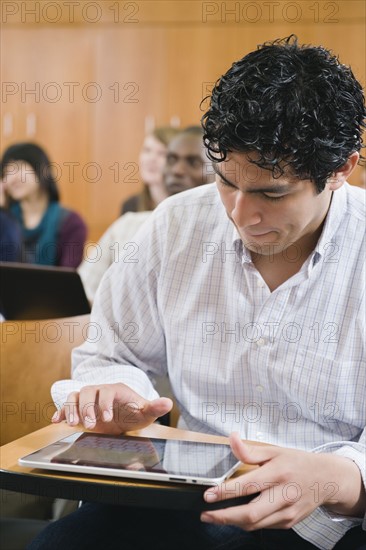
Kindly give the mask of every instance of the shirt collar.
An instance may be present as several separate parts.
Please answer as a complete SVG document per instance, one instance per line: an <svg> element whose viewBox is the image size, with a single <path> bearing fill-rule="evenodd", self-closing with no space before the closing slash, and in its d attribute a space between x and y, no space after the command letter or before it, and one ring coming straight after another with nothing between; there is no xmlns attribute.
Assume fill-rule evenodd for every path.
<svg viewBox="0 0 366 550"><path fill-rule="evenodd" d="M237 229L234 224L233 226L233 236L232 238L233 246L236 251L237 255L243 264L246 263L252 263L251 253L250 252L244 245Z"/></svg>
<svg viewBox="0 0 366 550"><path fill-rule="evenodd" d="M346 183L341 187L332 193L332 199L324 222L323 229L314 251L316 255L319 259L326 254L330 244L333 240L333 236L338 228L342 218L345 212L347 200L346 196L348 183Z"/></svg>

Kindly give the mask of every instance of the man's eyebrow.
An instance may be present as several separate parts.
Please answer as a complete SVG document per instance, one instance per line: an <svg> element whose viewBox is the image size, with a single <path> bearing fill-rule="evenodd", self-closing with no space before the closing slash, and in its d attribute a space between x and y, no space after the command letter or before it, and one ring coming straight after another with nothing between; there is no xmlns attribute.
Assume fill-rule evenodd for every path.
<svg viewBox="0 0 366 550"><path fill-rule="evenodd" d="M293 189L293 185L289 183L285 184L276 184L270 185L266 187L260 188L259 187L251 188L246 189L246 192L253 193L265 193L282 194L287 192ZM229 185L241 189L237 185L226 178L218 169L216 164L213 164L213 169L216 174L224 181Z"/></svg>
<svg viewBox="0 0 366 550"><path fill-rule="evenodd" d="M236 187L236 185L226 178L219 170L216 163L213 163L213 169L216 174L224 181L229 185Z"/></svg>
<svg viewBox="0 0 366 550"><path fill-rule="evenodd" d="M202 158L200 154L189 154L191 155L187 155L185 158L189 160L194 160L198 159L202 161Z"/></svg>

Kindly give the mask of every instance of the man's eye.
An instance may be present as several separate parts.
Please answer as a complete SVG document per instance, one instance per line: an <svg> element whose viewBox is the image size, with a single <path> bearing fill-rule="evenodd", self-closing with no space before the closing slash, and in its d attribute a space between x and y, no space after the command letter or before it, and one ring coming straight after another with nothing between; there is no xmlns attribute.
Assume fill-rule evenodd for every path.
<svg viewBox="0 0 366 550"><path fill-rule="evenodd" d="M195 168L199 168L202 164L202 161L199 159L198 159L192 158L194 159L189 159L189 163L191 167Z"/></svg>
<svg viewBox="0 0 366 550"><path fill-rule="evenodd" d="M268 194L263 193L264 198L271 201L278 201L285 198L286 195L278 196L266 195Z"/></svg>
<svg viewBox="0 0 366 550"><path fill-rule="evenodd" d="M167 156L166 159L166 163L169 165L173 165L175 163L176 159L174 156Z"/></svg>

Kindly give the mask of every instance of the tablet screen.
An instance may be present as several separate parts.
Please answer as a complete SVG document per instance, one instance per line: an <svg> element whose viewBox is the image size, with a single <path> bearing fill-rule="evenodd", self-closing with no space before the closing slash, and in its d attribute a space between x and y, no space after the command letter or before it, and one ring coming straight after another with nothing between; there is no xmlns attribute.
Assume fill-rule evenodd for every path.
<svg viewBox="0 0 366 550"><path fill-rule="evenodd" d="M144 472L159 475L149 478L154 479L165 477L169 480L196 482L203 478L215 480L225 477L238 463L229 446L218 444L128 436L124 435L116 436L81 432L74 434L25 457L21 460L21 464L39 467L46 467L56 469L65 469L73 471L88 471L89 468L96 469L110 470L112 476L120 471L123 478L123 471L129 471L132 478L134 471L137 477Z"/></svg>

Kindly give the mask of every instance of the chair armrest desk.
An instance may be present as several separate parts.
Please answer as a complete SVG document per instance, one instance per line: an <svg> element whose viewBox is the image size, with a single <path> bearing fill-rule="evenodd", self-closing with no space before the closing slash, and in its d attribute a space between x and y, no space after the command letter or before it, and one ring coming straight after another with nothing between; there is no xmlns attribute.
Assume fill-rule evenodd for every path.
<svg viewBox="0 0 366 550"><path fill-rule="evenodd" d="M82 430L81 426L71 427L64 423L51 425L5 445L0 448L0 487L7 490L54 498L61 498L71 500L91 501L118 505L165 509L187 509L200 511L208 508L204 501L202 496L207 487L180 483L164 483L153 481L143 482L131 479L125 480L104 476L94 476L27 468L18 465L18 459L60 439ZM218 443L228 443L228 438L221 436L215 436L168 427L157 424L153 424L145 429L128 433L148 437L159 437L171 439L182 439L190 441L200 441ZM243 466L238 472L243 473L250 470L254 466Z"/></svg>

